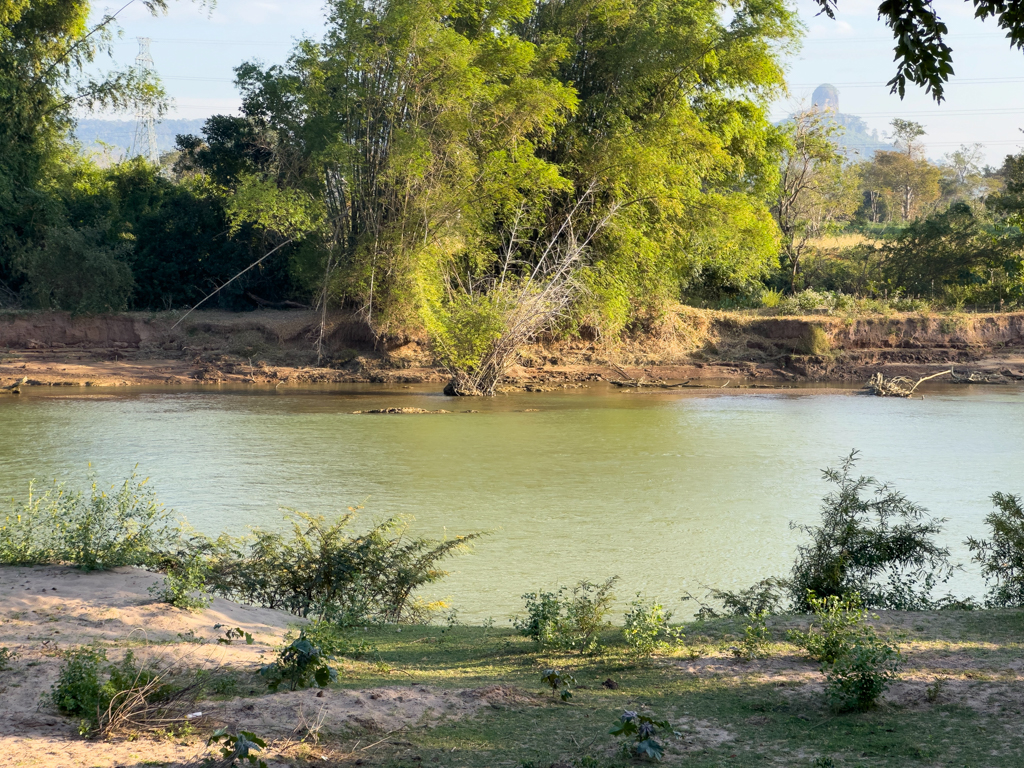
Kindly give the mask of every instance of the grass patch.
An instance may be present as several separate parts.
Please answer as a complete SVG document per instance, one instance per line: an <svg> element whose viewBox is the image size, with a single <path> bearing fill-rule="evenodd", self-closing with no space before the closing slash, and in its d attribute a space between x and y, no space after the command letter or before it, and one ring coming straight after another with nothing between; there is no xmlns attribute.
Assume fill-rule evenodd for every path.
<svg viewBox="0 0 1024 768"><path fill-rule="evenodd" d="M869 712L836 714L827 704L818 667L785 639L787 629L807 624L804 617L770 618L766 658L744 662L729 651L742 636L745 619L723 619L686 625L687 645L655 656L652 664L634 663L618 629L601 633L602 651L591 656L544 650L512 631L470 627L386 627L357 632L372 652L362 661L348 662L336 686L354 688L419 684L442 688L485 688L492 685L515 686L529 696L524 702L492 707L473 717L403 733L400 742L376 749L373 764L393 767L414 765L475 766L574 766L600 768L632 764L618 751L618 740L609 733L624 710L637 710L670 721L679 734L668 739L663 764L695 766L846 766L1021 765L1022 750L1017 732L1020 707L1016 677L994 675L987 662L1019 658L1023 611L1004 611L884 614L881 621L904 637L908 663L898 694ZM541 677L549 667L569 671L577 680L570 703L562 702L547 691ZM970 704L980 686L1003 686L1008 699L988 709ZM923 678L934 679L954 657L959 688L945 679L938 696ZM962 660L971 658L978 653L978 668L964 669Z"/></svg>

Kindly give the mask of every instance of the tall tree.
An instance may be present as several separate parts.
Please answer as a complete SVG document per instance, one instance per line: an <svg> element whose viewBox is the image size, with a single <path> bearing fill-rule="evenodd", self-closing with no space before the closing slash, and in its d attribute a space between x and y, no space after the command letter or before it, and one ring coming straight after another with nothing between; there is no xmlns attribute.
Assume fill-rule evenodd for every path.
<svg viewBox="0 0 1024 768"><path fill-rule="evenodd" d="M55 179L78 162L68 145L76 109L130 109L141 102L160 102L162 93L157 83L130 68L98 78L86 75L86 68L108 49L116 26L116 14L106 14L94 25L89 27L90 0L3 0L0 4L0 281L13 289L24 280L25 270L19 266L20 257L45 259L43 253L64 254L71 243L89 243L96 237L73 235L74 221L68 221ZM166 10L165 0L138 0L155 14ZM101 236L95 247L104 249Z"/></svg>
<svg viewBox="0 0 1024 768"><path fill-rule="evenodd" d="M892 136L897 151L877 151L869 166L865 169L864 178L867 189L886 197L890 210L898 211L903 221L911 221L927 204L939 198L941 170L929 162L924 155L924 145L920 140L925 134L923 127L917 122L894 119Z"/></svg>
<svg viewBox="0 0 1024 768"><path fill-rule="evenodd" d="M782 236L782 260L789 277L790 290L795 291L802 256L810 239L823 235L852 215L858 205L858 182L856 168L844 166L845 157L836 140L842 129L827 111L812 109L798 114L786 124L787 145L783 158L777 194L772 210Z"/></svg>

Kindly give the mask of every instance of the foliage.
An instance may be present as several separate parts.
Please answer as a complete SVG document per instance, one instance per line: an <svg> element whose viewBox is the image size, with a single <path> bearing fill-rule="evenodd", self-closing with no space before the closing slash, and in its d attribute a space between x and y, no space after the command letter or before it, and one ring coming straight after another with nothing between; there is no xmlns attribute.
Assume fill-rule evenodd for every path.
<svg viewBox="0 0 1024 768"><path fill-rule="evenodd" d="M668 624L672 615L670 611L666 611L662 605L656 601L643 598L639 592L625 616L623 634L630 653L636 659L647 659L654 653L662 636L669 636L670 629ZM672 639L680 639L680 634L674 633Z"/></svg>
<svg viewBox="0 0 1024 768"><path fill-rule="evenodd" d="M337 679L337 671L327 663L334 659L333 655L325 653L320 647L314 644L301 632L299 637L286 646L278 653L276 661L261 667L260 674L267 682L270 692L276 692L281 685L285 685L288 690L307 688L314 684L322 688Z"/></svg>
<svg viewBox="0 0 1024 768"><path fill-rule="evenodd" d="M414 592L422 586L436 582L447 574L437 566L440 561L463 551L479 533L442 540L407 536L408 524L401 518L391 518L358 535L348 531L356 516L352 512L329 522L325 517L296 512L292 517L291 535L255 528L250 536L235 538L223 535L214 541L197 535L190 546L209 560L208 587L212 592L250 604L283 609L300 616L325 618L345 625L424 620L435 607L415 600Z"/></svg>
<svg viewBox="0 0 1024 768"><path fill-rule="evenodd" d="M791 631L788 636L797 645L804 648L810 657L822 662L822 670L826 678L826 694L837 710L870 709L896 676L901 660L898 648L866 624L867 612L862 606L859 595L818 597L809 593L808 600L820 625L811 625L806 632Z"/></svg>
<svg viewBox="0 0 1024 768"><path fill-rule="evenodd" d="M163 585L150 587L150 592L157 592L159 599L176 607L191 611L201 611L208 607L213 599L205 591L206 580L209 574L209 564L197 553L192 553L183 560L171 565L165 574Z"/></svg>
<svg viewBox="0 0 1024 768"><path fill-rule="evenodd" d="M10 669L10 662L17 658L18 654L15 652L4 646L0 646L0 672Z"/></svg>
<svg viewBox="0 0 1024 768"><path fill-rule="evenodd" d="M514 626L524 635L533 638L542 646L584 653L591 653L597 648L600 630L606 626L606 617L611 608L613 589L618 577L612 577L600 584L582 580L570 590L565 587L560 588L558 593L530 593L523 595L527 609L527 617L514 619Z"/></svg>
<svg viewBox="0 0 1024 768"><path fill-rule="evenodd" d="M805 649L811 658L832 665L850 646L854 638L866 631L867 610L863 608L859 595L853 594L845 597L834 596L820 597L808 594L808 602L819 623L818 627L811 625L806 632L792 631L788 637L797 645Z"/></svg>
<svg viewBox="0 0 1024 768"><path fill-rule="evenodd" d="M169 523L171 512L158 503L152 489L145 486L148 481L133 473L121 484L104 493L93 480L87 493L70 489L60 482L42 494L36 494L34 484L30 484L27 501L13 505L0 530L0 563L10 565L73 564L87 570L106 569L122 566L150 564L158 551L173 538L174 532Z"/></svg>
<svg viewBox="0 0 1024 768"><path fill-rule="evenodd" d="M77 648L69 651L65 654L57 679L52 687L51 698L57 709L66 714L90 717L95 717L100 701L100 678L101 664L106 661L105 651L86 648Z"/></svg>
<svg viewBox="0 0 1024 768"><path fill-rule="evenodd" d="M857 592L870 607L889 607L898 596L903 610L909 601L925 604L937 573L942 580L951 574L947 549L936 544L934 538L941 530L942 519L925 518L925 510L870 476L852 476L858 453L853 450L841 463L839 469L826 469L822 475L836 488L823 498L821 524L814 526L791 524L811 537L811 543L798 546L789 586L794 608L804 611L812 610L808 595L845 597ZM863 498L868 491L872 497Z"/></svg>
<svg viewBox="0 0 1024 768"><path fill-rule="evenodd" d="M611 735L627 737L622 741L622 751L630 758L649 759L660 761L664 753L664 746L655 738L660 731L671 731L671 724L667 721L654 719L646 715L640 714L636 711L625 710L622 714L618 725L610 731Z"/></svg>
<svg viewBox="0 0 1024 768"><path fill-rule="evenodd" d="M1020 496L996 492L991 498L996 510L984 519L990 531L990 539L968 538L967 544L973 555L973 560L981 565L981 570L990 586L985 605L996 607L1024 607L1024 510Z"/></svg>
<svg viewBox="0 0 1024 768"><path fill-rule="evenodd" d="M106 722L112 710L130 693L140 692L147 703L154 703L166 698L171 691L171 686L162 683L155 672L138 663L133 652L128 650L120 662L107 664L106 652L101 649L78 647L65 652L56 682L52 685L50 699L61 713L83 718L80 730L84 733L95 730Z"/></svg>
<svg viewBox="0 0 1024 768"><path fill-rule="evenodd" d="M896 44L894 50L897 64L896 75L887 83L893 92L903 98L908 80L923 87L940 103L944 96L944 85L953 73L952 49L944 40L948 30L931 4L912 0L900 0L896 2L883 2L879 5L878 14L892 30ZM998 26L1007 31L1006 36L1014 47L1024 48L1024 22L1016 6L1000 0L973 0L973 16L979 19L995 18ZM835 18L836 0L814 0L829 18Z"/></svg>
<svg viewBox="0 0 1024 768"><path fill-rule="evenodd" d="M891 288L917 293L941 292L955 286L969 286L987 283L995 279L996 271L1005 286L1002 296L1019 300L1024 294L1024 262L1020 253L1024 242L1017 230L986 221L971 204L962 201L953 203L947 210L911 223L897 238L883 247L883 272Z"/></svg>
<svg viewBox="0 0 1024 768"><path fill-rule="evenodd" d="M770 576L757 582L750 587L736 592L711 588L707 596L720 603L719 609L688 594L684 599L694 599L700 606L697 615L698 620L712 619L723 615L752 617L758 615L773 615L782 612L785 598L783 592L788 586L784 580Z"/></svg>
<svg viewBox="0 0 1024 768"><path fill-rule="evenodd" d="M899 651L894 645L872 634L865 634L857 637L852 644L824 671L826 679L826 694L837 710L866 710L873 706L897 676L901 660Z"/></svg>
<svg viewBox="0 0 1024 768"><path fill-rule="evenodd" d="M747 661L763 657L767 654L770 637L766 619L768 614L764 613L756 613L751 615L751 620L744 628L743 637L738 645L731 648L734 656L740 659Z"/></svg>
<svg viewBox="0 0 1024 768"><path fill-rule="evenodd" d="M243 639L247 645L252 645L254 641L253 636L249 633L238 627L226 629L223 637L217 639L218 644L230 645L236 639ZM213 629L218 629L224 625L217 624Z"/></svg>
<svg viewBox="0 0 1024 768"><path fill-rule="evenodd" d="M572 698L571 687L576 685L576 679L570 673L561 671L554 669L546 669L542 675L542 681L548 685L551 689L553 694L557 693L563 701L567 701Z"/></svg>
<svg viewBox="0 0 1024 768"><path fill-rule="evenodd" d="M230 733L226 726L213 731L207 742L207 746L219 746L219 750L223 759L223 764L227 766L235 766L237 761L247 761L258 768L267 768L267 763L254 754L263 751L266 747L266 742L254 733L249 731L239 731L235 734Z"/></svg>
<svg viewBox="0 0 1024 768"><path fill-rule="evenodd" d="M796 115L786 125L787 145L784 154L778 188L772 211L782 236L781 248L790 290L795 292L802 256L810 239L831 233L844 219L850 218L858 206L856 171L847 166L837 140L843 129L827 112L814 109Z"/></svg>

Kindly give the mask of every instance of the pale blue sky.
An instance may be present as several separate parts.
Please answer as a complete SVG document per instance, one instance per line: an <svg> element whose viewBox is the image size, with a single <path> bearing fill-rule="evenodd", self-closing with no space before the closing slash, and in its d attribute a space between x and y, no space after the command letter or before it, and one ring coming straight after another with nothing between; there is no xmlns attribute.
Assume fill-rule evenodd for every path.
<svg viewBox="0 0 1024 768"><path fill-rule="evenodd" d="M993 23L973 20L971 4L958 0L936 0L935 6L950 28L956 76L947 89L946 101L938 106L920 90L911 86L903 102L883 85L894 73L891 35L877 17L877 0L839 0L839 20L814 16L817 6L809 0L796 0L808 31L801 53L789 60L791 97L776 104L772 116L779 119L810 100L811 91L821 83L830 82L839 88L841 112L861 115L870 126L883 134L894 116L915 120L925 125L928 155L936 159L964 143L984 143L987 162L1000 164L1004 155L1024 148L1024 52L1014 51ZM187 2L173 3L168 16L153 18L136 2L119 16L125 36L113 46L117 64L131 64L137 52L136 36L152 37L151 50L156 67L174 104L169 117L199 117L236 111L239 101L233 85L233 67L245 59L259 59L266 63L284 62L295 39L305 35L318 36L324 24L319 0L219 0L212 14Z"/></svg>

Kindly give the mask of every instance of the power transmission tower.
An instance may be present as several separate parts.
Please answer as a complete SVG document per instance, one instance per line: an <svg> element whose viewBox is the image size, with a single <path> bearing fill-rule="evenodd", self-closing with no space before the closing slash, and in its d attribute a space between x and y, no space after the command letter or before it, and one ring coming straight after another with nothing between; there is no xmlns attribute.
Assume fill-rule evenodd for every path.
<svg viewBox="0 0 1024 768"><path fill-rule="evenodd" d="M159 164L159 156L156 139L155 126L156 120L152 103L146 103L139 106L136 112L136 124L133 145L130 152L131 156L143 156L152 164ZM155 69L153 60L150 51L150 38L138 37L139 51L135 61L136 72L140 80L145 80Z"/></svg>

